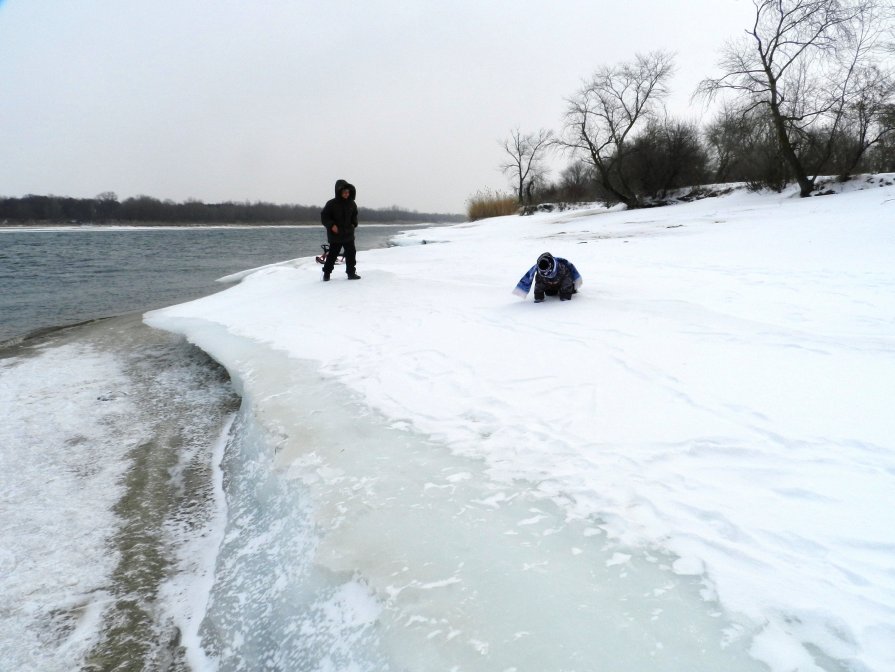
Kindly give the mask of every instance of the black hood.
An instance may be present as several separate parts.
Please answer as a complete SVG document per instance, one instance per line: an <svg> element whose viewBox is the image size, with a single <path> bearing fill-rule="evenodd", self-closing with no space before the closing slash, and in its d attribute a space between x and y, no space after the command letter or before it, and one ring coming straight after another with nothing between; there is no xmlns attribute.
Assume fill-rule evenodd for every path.
<svg viewBox="0 0 895 672"><path fill-rule="evenodd" d="M538 273L543 277L550 278L556 278L557 262L551 253L545 252L538 257L537 264Z"/></svg>
<svg viewBox="0 0 895 672"><path fill-rule="evenodd" d="M356 189L353 185L342 179L338 179L335 184L335 196L338 200L341 196L341 191L345 188L349 188L349 201L354 201L356 197Z"/></svg>

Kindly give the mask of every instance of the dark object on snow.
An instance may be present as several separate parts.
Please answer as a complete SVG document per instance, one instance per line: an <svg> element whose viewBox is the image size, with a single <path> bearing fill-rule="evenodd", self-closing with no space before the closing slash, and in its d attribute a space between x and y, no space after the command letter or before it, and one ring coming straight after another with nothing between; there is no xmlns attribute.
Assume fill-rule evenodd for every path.
<svg viewBox="0 0 895 672"><path fill-rule="evenodd" d="M324 264L330 248L330 244L325 243L321 245L322 250L323 250L322 254L315 256L316 262L320 264ZM344 255L338 255L335 264L341 264L345 263Z"/></svg>
<svg viewBox="0 0 895 672"><path fill-rule="evenodd" d="M582 284L583 280L580 274L572 263L563 258L554 257L551 253L545 252L539 256L537 262L519 281L513 291L517 296L526 297L534 283L534 299L536 303L542 302L546 296L554 296L558 294L562 301L571 300L572 296Z"/></svg>
<svg viewBox="0 0 895 672"><path fill-rule="evenodd" d="M356 190L353 185L344 180L340 179L335 182L335 197L328 201L321 212L321 221L327 232L327 240L330 247L324 262L323 273L331 273L335 264L340 251L344 248L344 257L348 276L355 275L356 257L355 234L354 230L358 225L358 209L355 202Z"/></svg>

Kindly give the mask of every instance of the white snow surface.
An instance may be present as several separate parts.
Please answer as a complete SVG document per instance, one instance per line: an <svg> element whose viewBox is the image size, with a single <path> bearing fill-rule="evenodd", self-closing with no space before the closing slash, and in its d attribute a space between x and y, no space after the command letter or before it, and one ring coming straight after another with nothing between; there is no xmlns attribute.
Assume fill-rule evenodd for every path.
<svg viewBox="0 0 895 672"><path fill-rule="evenodd" d="M754 626L750 654L776 671L844 669L879 672L895 669L895 262L895 188L879 180L837 195L800 199L791 191L780 194L735 193L681 205L632 211L587 210L496 219L401 234L397 247L359 253L360 282L347 282L339 267L325 284L312 257L260 269L224 292L147 314L148 324L185 333L202 346L202 334L213 328L300 361L315 361L323 375L349 387L368 408L483 465L484 478L523 484L556 503L570 520L595 521L618 549L610 563L625 563L632 553L670 552L675 573L702 577L705 597ZM573 261L585 282L571 302L521 300L510 293L516 282L544 250ZM333 416L347 423L363 422L332 409ZM215 353L227 368L239 367L222 352Z"/></svg>
<svg viewBox="0 0 895 672"><path fill-rule="evenodd" d="M0 359L0 405L7 411L0 429L0 575L0 670L73 670L99 638L103 612L112 599L106 588L119 557L106 546L119 525L112 508L124 490L120 480L127 464L121 457L121 436L127 434L134 403L126 391L129 384L116 357L82 343L46 349L37 357Z"/></svg>

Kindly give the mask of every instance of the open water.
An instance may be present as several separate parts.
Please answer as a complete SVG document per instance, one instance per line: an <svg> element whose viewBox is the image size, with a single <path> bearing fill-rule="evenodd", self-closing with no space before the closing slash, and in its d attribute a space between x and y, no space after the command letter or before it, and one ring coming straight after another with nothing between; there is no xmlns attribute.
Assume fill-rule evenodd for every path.
<svg viewBox="0 0 895 672"><path fill-rule="evenodd" d="M39 330L137 311L143 311L197 298L225 288L215 280L238 271L319 253L326 236L320 226L218 227L0 229L0 343ZM357 229L358 250L384 247L395 233L414 226L362 226ZM362 255L358 265L362 271Z"/></svg>

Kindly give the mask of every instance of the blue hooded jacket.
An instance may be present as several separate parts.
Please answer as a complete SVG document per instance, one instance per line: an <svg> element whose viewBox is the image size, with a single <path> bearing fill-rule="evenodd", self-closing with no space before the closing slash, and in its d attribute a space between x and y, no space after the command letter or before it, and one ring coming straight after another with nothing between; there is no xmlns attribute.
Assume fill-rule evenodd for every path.
<svg viewBox="0 0 895 672"><path fill-rule="evenodd" d="M558 288L567 277L576 291L583 284L583 280L579 272L571 262L563 258L554 257L549 253L543 253L538 259L537 263L531 267L519 281L512 292L522 298L526 297L535 281L539 276L544 284L549 287L554 286Z"/></svg>

